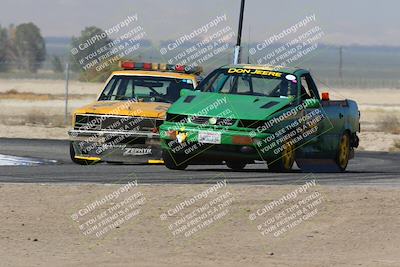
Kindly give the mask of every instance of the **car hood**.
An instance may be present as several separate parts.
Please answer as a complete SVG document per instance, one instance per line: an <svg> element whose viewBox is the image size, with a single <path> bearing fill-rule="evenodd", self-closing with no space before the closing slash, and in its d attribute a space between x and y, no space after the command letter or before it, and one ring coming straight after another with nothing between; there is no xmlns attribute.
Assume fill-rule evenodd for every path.
<svg viewBox="0 0 400 267"><path fill-rule="evenodd" d="M181 97L172 105L168 111L169 113L174 114L197 116L226 117L237 119L254 120L264 120L279 110L289 105L293 100L290 98L270 97L245 95L199 92L192 93Z"/></svg>
<svg viewBox="0 0 400 267"><path fill-rule="evenodd" d="M88 114L109 115L132 116L136 116L165 119L166 110L172 105L168 103L154 102L144 102L122 101L98 101L75 110L75 114Z"/></svg>

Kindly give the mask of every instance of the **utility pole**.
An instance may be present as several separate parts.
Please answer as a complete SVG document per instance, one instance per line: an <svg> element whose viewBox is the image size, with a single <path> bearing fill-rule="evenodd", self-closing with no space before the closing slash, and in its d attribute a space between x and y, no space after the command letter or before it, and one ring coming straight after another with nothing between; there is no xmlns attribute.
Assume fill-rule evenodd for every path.
<svg viewBox="0 0 400 267"><path fill-rule="evenodd" d="M250 38L251 32L251 28L249 25L249 29L248 32L249 30L248 36L247 51L247 64L250 64Z"/></svg>
<svg viewBox="0 0 400 267"><path fill-rule="evenodd" d="M237 41L234 51L234 55L233 64L239 64L240 62L240 53L241 39L243 22L244 10L245 4L245 0L241 0L241 4L240 13L238 30Z"/></svg>
<svg viewBox="0 0 400 267"><path fill-rule="evenodd" d="M341 81L343 77L342 73L343 63L343 47L341 46L340 45L339 50L339 51L339 77Z"/></svg>
<svg viewBox="0 0 400 267"><path fill-rule="evenodd" d="M66 63L65 74L65 81L66 79L65 88L65 104L64 121L64 125L67 125L68 119L68 106L69 88L69 63Z"/></svg>

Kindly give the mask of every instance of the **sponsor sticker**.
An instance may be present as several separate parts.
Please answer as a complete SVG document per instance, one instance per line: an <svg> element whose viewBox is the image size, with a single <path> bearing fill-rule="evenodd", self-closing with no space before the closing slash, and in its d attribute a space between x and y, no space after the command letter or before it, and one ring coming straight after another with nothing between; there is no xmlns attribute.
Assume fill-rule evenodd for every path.
<svg viewBox="0 0 400 267"><path fill-rule="evenodd" d="M125 156L137 156L148 155L152 154L152 149L150 148L126 148L123 154Z"/></svg>

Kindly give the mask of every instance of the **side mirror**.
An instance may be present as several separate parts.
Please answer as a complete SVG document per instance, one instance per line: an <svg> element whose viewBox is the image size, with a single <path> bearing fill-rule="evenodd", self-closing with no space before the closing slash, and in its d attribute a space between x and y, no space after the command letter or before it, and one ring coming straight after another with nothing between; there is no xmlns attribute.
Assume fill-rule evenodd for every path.
<svg viewBox="0 0 400 267"><path fill-rule="evenodd" d="M320 106L320 101L317 99L311 98L313 99L307 99L304 101L306 108L319 108Z"/></svg>
<svg viewBox="0 0 400 267"><path fill-rule="evenodd" d="M187 89L184 89L180 90L180 94L181 98L183 96L189 95L187 94L193 93L193 90Z"/></svg>
<svg viewBox="0 0 400 267"><path fill-rule="evenodd" d="M322 100L325 101L329 101L330 100L329 93L330 92L322 92L321 97Z"/></svg>

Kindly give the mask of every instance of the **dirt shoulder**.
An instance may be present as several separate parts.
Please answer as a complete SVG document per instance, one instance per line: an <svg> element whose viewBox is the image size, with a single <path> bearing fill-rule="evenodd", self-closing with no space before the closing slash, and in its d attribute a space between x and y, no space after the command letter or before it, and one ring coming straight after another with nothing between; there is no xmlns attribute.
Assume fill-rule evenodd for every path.
<svg viewBox="0 0 400 267"><path fill-rule="evenodd" d="M141 185L129 189L125 196L135 196L135 209L140 207L140 211L121 224L98 237L87 231L88 221L118 204L123 198L110 200L92 209L88 207L97 200L101 201L120 189L122 185L40 185L28 184L22 185L0 184L0 209L2 213L0 220L0 266L220 266L400 266L400 235L399 214L400 189L357 187L337 187L313 186L294 198L276 206L270 211L265 211L271 202L298 190L298 186L226 186L183 208L178 205L209 189L211 185L151 186ZM192 219L203 212L211 215L211 209L193 212L216 199L223 195L230 196L215 206L226 212L224 216L215 216L214 221L188 236L176 230L183 217ZM317 194L320 203L312 206L318 211L312 215L310 205L308 215L298 213L297 218L303 217L303 221L295 225L291 214L300 211L292 209L292 204ZM259 229L266 230L265 225L271 226L277 222L269 224L265 220L274 218L285 219L286 225L291 224L287 231L276 236L277 231L271 231L264 236ZM74 221L71 217L72 213L79 217ZM317 203L315 198L306 204ZM248 218L256 214L254 222ZM169 215L161 221L164 213Z"/></svg>

